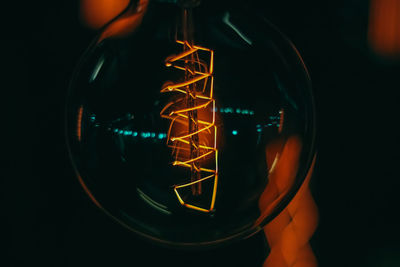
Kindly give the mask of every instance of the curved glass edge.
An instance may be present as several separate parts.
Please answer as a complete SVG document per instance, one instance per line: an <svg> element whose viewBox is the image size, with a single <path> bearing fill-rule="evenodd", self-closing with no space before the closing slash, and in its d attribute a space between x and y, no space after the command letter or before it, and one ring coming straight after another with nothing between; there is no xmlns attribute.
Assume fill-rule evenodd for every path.
<svg viewBox="0 0 400 267"><path fill-rule="evenodd" d="M306 178L306 177L312 166L313 162L316 158L317 151L316 146L316 137L317 131L316 112L315 99L312 90L312 85L310 76L307 68L299 52L295 46L289 38L284 34L274 25L266 19L264 17L263 21L276 31L280 36L283 39L287 42L295 53L301 65L301 68L304 72L304 76L306 79L307 88L310 99L310 106L309 113L312 116L307 130L309 130L311 143L306 145L309 147L308 152L308 156L304 165L304 167L299 169L300 172L295 176L302 178L300 179L294 179L296 182L292 190L285 196L280 200L278 205L275 207L271 213L259 222L259 227L258 231L271 221L287 206L297 193Z"/></svg>
<svg viewBox="0 0 400 267"><path fill-rule="evenodd" d="M227 237L212 241L198 242L175 242L157 238L134 229L107 211L95 197L90 192L85 183L81 178L75 162L73 158L73 154L68 134L69 129L68 116L68 105L72 87L75 83L77 76L90 53L102 39L101 32L97 36L85 51L79 61L74 71L67 90L65 106L65 136L68 154L73 167L81 185L90 198L93 203L108 216L118 223L144 240L162 246L177 249L191 250L196 249L205 249L219 247L230 242L235 242L249 238L262 230L264 226L273 220L277 215L281 213L294 197L303 183L316 157L316 135L317 129L316 125L315 100L312 91L311 80L306 66L300 54L295 46L286 35L281 32L278 28L266 19L258 14L255 14L277 33L292 49L296 54L306 79L307 88L310 99L310 113L312 117L308 126L311 135L307 158L303 168L300 168L296 176L301 178L295 180L296 182L291 191L279 200L277 205L273 208L269 215L261 217L256 224L243 231ZM114 19L105 25L103 29L122 16L136 4L137 0L131 0L127 8L123 11Z"/></svg>

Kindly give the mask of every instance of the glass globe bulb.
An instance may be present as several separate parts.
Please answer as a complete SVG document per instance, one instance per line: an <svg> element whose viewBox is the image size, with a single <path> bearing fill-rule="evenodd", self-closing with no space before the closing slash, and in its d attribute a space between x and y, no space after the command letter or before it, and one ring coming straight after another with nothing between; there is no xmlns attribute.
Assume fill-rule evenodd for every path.
<svg viewBox="0 0 400 267"><path fill-rule="evenodd" d="M148 239L172 246L208 246L248 237L257 232L286 206L301 185L310 167L314 152L315 125L313 100L308 73L299 54L290 41L272 25L244 7L230 6L219 7L210 1L142 1L133 1L126 10L106 26L86 52L74 73L67 101L67 141L71 158L81 184L94 203L122 225ZM272 176L283 176L278 187L272 185ZM277 165L287 174L275 174ZM288 162L288 148L295 156Z"/></svg>

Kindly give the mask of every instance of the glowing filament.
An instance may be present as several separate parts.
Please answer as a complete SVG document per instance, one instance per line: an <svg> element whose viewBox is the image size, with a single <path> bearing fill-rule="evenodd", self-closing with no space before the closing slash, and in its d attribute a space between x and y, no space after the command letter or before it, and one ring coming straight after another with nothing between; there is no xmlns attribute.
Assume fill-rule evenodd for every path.
<svg viewBox="0 0 400 267"><path fill-rule="evenodd" d="M215 100L213 97L213 60L214 54L212 50L194 45L189 44L187 41L176 41L183 46L183 52L177 55L171 56L166 59L166 66L175 68L180 71L184 72L184 78L180 81L175 83L169 82L165 83L160 93L175 93L179 96L167 104L160 113L161 117L171 120L170 125L167 135L167 145L172 148L175 159L172 164L187 169L190 173L190 182L174 186L174 191L180 204L191 209L204 212L211 212L214 208L217 188L218 172L217 129L215 123ZM192 196L199 196L203 194L202 183L203 181L214 179L212 192L210 206L207 208L185 202L178 190L182 188L191 188ZM199 53L206 53L210 55L209 64L200 59ZM207 116L207 114L211 111L211 115Z"/></svg>

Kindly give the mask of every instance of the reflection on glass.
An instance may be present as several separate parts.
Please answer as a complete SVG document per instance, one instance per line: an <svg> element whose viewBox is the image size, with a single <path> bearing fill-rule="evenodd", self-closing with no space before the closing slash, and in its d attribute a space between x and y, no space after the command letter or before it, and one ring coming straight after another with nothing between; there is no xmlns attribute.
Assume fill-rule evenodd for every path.
<svg viewBox="0 0 400 267"><path fill-rule="evenodd" d="M152 240L175 246L199 246L214 245L247 237L257 232L286 206L303 182L310 167L314 153L314 110L308 74L296 49L278 30L243 6L219 6L211 1L142 1L135 1L103 30L78 65L71 83L67 106L67 137L71 158L83 187L97 206L129 229ZM276 187L271 179L274 168L283 164L280 155L285 152L283 144L294 138L299 144L296 162L291 179L281 181L280 194L268 193ZM120 27L128 20L125 30L133 34L121 34Z"/></svg>

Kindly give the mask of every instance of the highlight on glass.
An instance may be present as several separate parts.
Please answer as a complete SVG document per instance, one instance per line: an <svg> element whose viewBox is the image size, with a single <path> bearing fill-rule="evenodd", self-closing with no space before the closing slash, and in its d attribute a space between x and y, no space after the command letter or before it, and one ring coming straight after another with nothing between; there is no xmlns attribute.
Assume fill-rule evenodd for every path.
<svg viewBox="0 0 400 267"><path fill-rule="evenodd" d="M93 202L116 221L141 236L158 243L179 247L199 247L219 245L248 237L260 231L285 208L302 185L311 168L315 152L315 122L314 105L308 72L296 48L278 29L243 3L229 4L225 1L197 0L132 0L125 6L116 7L110 11L121 10L116 16L97 17L83 12L83 19L92 20L92 25L105 25L81 59L71 80L66 108L66 136L71 159L81 185Z"/></svg>

